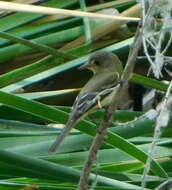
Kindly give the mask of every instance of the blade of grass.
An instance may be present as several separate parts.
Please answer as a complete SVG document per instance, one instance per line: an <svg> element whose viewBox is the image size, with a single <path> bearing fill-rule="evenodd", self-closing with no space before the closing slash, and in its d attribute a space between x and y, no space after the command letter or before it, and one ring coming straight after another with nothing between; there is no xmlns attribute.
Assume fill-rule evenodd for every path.
<svg viewBox="0 0 172 190"><path fill-rule="evenodd" d="M87 60L90 55L86 55L88 56L80 58L74 60L74 61L66 63L66 66L64 63L64 66L56 67L56 64L58 64L57 60L54 58L44 58L46 59L42 61L38 61L36 64L26 66L0 76L0 87L6 87L2 89L8 92L13 91L33 83L36 81L39 81L49 77L73 68L75 66L73 65L78 66ZM112 51L118 54L119 54L129 48L133 40L133 38L129 38L131 39L128 39L118 43L102 49L103 50L108 51ZM6 86L16 81L18 80L19 82L9 86ZM47 69L51 68L51 66L51 65L55 65L54 69L50 70ZM30 77L26 79L28 80L19 81L19 80L25 79L26 77ZM47 72L42 72L42 74L39 72L47 70L49 71ZM80 48L76 49L76 53L78 50L80 53ZM74 49L73 54L76 54ZM41 65L44 65L44 67L41 67ZM32 75L36 75L32 77L31 78Z"/></svg>
<svg viewBox="0 0 172 190"><path fill-rule="evenodd" d="M37 43L33 41L30 41L20 37L17 37L11 34L4 32L0 32L0 37L5 38L16 43L19 43L29 47L35 49L39 51L42 51L54 56L58 56L66 60L69 60L74 58L74 56L70 55L67 54L50 47L42 44Z"/></svg>
<svg viewBox="0 0 172 190"><path fill-rule="evenodd" d="M55 74L59 74L57 73L61 72L58 67L56 69L56 66L64 62L62 59L54 57L48 56L32 64L19 68L7 73L1 75L0 78L0 88L4 87L6 88L8 89L8 87L5 87L11 84L21 80L27 78L27 84L29 83L30 85L33 81L33 80L37 81L41 80L41 78L39 79L34 79L36 76L32 79L29 81L29 77L38 74L39 77L39 73L43 72L52 68L55 67L57 72L52 74L51 71L49 74L47 71L47 75L42 75L42 79L42 80L46 78L54 75ZM77 56L77 55L79 51L79 54L85 53L84 50L87 47L83 46L76 49L70 50L71 51L66 53L70 54L68 53L73 54ZM19 84L14 85L14 90L26 85L23 81L21 81L21 85ZM69 69L73 67L71 63L71 67L70 68L66 67ZM89 49L85 51L88 53ZM11 90L13 90L12 88ZM79 66L79 63L78 64Z"/></svg>
<svg viewBox="0 0 172 190"><path fill-rule="evenodd" d="M62 96L66 94L69 94L73 92L79 92L80 89L67 89L65 90L49 91L39 92L23 93L18 93L17 95L20 97L22 97L29 100L33 100L38 99L45 98L53 96Z"/></svg>
<svg viewBox="0 0 172 190"><path fill-rule="evenodd" d="M39 6L29 5L25 4L13 3L0 1L0 3L1 9L5 10L16 11L25 12L38 13L52 15L56 14L72 16L83 17L101 18L111 19L125 21L130 21L137 22L141 19L139 18L130 17L120 16L114 16L103 14L93 13L80 11L72 10L63 9L55 8L50 8Z"/></svg>
<svg viewBox="0 0 172 190"><path fill-rule="evenodd" d="M25 111L37 116L48 119L48 120L63 123L67 121L67 114L62 111L40 103L22 98L15 95L14 95L0 91L0 103L2 103L15 108ZM108 132L108 138L104 141L115 146L133 156L144 163L146 162L147 157L146 153L140 150L135 146L134 145L118 135L111 132ZM79 131L80 130L94 136L95 134L95 130L94 125L91 124L91 128L90 126L89 128L90 124L88 121L82 121L75 127L79 127ZM168 177L168 176L161 166L154 160L152 160L151 164L151 168L153 172L154 172L161 177Z"/></svg>
<svg viewBox="0 0 172 190"><path fill-rule="evenodd" d="M78 21L79 23L81 19L75 18L71 18L71 19L59 21L58 22L56 21L39 25L26 25L16 28L12 30L10 30L7 32L13 35L18 36L22 38L30 39L38 37L44 35L48 32L53 32L54 30L58 31L67 29L74 25L78 25ZM0 38L0 47L6 46L10 44L10 41L6 39Z"/></svg>
<svg viewBox="0 0 172 190"><path fill-rule="evenodd" d="M58 32L56 32L33 39L33 43L34 42L39 44L48 45L46 46L51 45L63 42L66 42L76 38L78 36L83 32L83 26L78 26L73 28L72 28ZM14 44L0 49L0 62L2 62L13 59L18 56L25 55L35 52L35 50L20 44Z"/></svg>
<svg viewBox="0 0 172 190"><path fill-rule="evenodd" d="M138 74L132 74L130 81L134 83L142 85L148 88L150 88L158 90L163 91L165 92L168 88L168 84L165 83L161 81L154 79L149 78Z"/></svg>
<svg viewBox="0 0 172 190"><path fill-rule="evenodd" d="M0 31L7 31L22 25L27 24L33 21L43 17L45 15L40 14L22 13L17 13L1 18L0 23ZM43 3L42 6L52 7L67 8L77 3L77 0L68 0L62 1L64 0L59 0L58 2L54 1L51 1Z"/></svg>
<svg viewBox="0 0 172 190"><path fill-rule="evenodd" d="M23 176L23 172L21 171L25 171L25 175L29 174L33 177L45 179L57 180L61 181L72 182L77 183L80 177L80 171L75 169L63 166L58 164L54 164L50 162L39 159L33 158L19 154L14 153L2 150L0 150L0 161L8 164L8 171L13 170L14 170L13 166L17 167L16 168L15 171L19 176ZM128 189L138 190L141 189L137 186L115 180L114 180L100 176L98 176L97 179L98 184L101 185L111 186L114 187ZM90 175L89 182L93 181L95 177L95 175Z"/></svg>

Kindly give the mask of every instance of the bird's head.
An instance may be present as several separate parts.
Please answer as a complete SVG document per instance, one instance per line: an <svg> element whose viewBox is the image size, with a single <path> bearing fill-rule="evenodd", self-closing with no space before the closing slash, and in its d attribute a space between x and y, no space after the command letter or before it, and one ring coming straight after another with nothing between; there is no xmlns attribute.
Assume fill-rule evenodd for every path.
<svg viewBox="0 0 172 190"><path fill-rule="evenodd" d="M123 69L122 66L122 65L118 57L114 54L110 52L102 51L98 51L90 56L89 60L85 64L80 67L80 69L88 69L94 72L95 73L106 72L110 71L111 72L116 71L120 74L121 74Z"/></svg>

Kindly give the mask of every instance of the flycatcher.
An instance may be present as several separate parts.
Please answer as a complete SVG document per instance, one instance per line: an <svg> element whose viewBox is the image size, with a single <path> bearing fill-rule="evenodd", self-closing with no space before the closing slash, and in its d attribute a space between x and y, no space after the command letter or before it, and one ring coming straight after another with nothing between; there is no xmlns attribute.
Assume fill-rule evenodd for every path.
<svg viewBox="0 0 172 190"><path fill-rule="evenodd" d="M64 139L71 129L79 120L98 109L102 108L110 103L115 92L115 87L119 84L121 75L123 70L123 68L121 62L118 57L114 54L110 52L100 51L99 51L90 56L90 57L87 63L86 63L79 68L83 69L87 68L93 72L93 76L92 77L83 88L80 92L76 99L74 103L68 120L62 132L57 138L50 148L48 152L55 152L61 144Z"/></svg>

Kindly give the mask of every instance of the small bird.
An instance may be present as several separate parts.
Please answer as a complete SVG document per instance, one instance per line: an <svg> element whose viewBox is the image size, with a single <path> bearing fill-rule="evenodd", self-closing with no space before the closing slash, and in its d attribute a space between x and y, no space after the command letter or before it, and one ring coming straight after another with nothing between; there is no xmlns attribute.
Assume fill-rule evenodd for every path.
<svg viewBox="0 0 172 190"><path fill-rule="evenodd" d="M87 63L86 63L79 68L82 69L88 69L92 71L93 72L93 76L92 77L86 84L80 92L76 99L74 103L68 120L62 132L57 138L50 148L48 152L55 152L61 144L64 139L71 129L79 120L98 109L102 108L106 106L110 103L112 98L115 91L115 87L120 83L120 79L123 69L121 62L118 57L114 54L110 52L103 51L99 51L90 56L90 57Z"/></svg>

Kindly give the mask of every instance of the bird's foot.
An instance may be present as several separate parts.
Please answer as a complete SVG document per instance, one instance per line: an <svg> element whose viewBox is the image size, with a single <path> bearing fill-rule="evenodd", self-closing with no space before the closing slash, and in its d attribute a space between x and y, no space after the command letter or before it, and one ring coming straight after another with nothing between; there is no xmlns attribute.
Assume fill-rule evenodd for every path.
<svg viewBox="0 0 172 190"><path fill-rule="evenodd" d="M98 101L98 106L101 110L102 108L101 102L100 98L101 100L100 96L97 97Z"/></svg>

